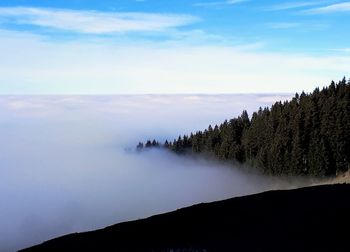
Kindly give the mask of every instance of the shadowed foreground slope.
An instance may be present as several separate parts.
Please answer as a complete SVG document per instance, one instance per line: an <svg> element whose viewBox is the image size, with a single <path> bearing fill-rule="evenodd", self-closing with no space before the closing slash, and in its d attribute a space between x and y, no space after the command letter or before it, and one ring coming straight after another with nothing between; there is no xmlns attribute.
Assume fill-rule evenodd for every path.
<svg viewBox="0 0 350 252"><path fill-rule="evenodd" d="M205 204L201 204L146 219L123 223L95 231L77 234L72 234L55 239L22 251L350 251L349 233L350 221L350 185L326 185L286 191L274 191Z"/></svg>

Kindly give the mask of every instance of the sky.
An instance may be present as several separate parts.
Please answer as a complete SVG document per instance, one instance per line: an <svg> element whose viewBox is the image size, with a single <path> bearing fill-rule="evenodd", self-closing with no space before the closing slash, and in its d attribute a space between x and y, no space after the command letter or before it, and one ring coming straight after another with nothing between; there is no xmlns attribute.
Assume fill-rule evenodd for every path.
<svg viewBox="0 0 350 252"><path fill-rule="evenodd" d="M46 0L1 0L0 8L0 94L127 94L246 93L290 93L313 90L317 86L327 86L331 80L338 80L349 75L350 63L350 36L348 32L350 9L350 1L322 0L317 1L231 0L182 0L172 1L150 0L62 0L58 1Z"/></svg>

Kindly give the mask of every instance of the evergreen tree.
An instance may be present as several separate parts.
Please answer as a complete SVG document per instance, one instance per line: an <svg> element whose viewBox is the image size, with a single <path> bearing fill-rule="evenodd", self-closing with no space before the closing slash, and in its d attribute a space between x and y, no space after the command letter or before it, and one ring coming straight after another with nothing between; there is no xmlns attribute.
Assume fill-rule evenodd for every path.
<svg viewBox="0 0 350 252"><path fill-rule="evenodd" d="M342 172L350 169L350 83L345 77L337 83L333 82L321 90L317 87L310 95L304 92L296 93L291 101L277 102L270 108L261 108L249 118L247 111L243 111L241 115L230 120L225 120L222 124L213 126L209 125L207 129L181 137L171 143L166 142L163 146L177 153L204 153L212 155L219 159L231 162L247 163L267 173L276 174L306 174L320 176L334 175L338 172ZM145 146L147 148L160 145L155 141L147 141ZM136 149L142 149L144 145L140 142Z"/></svg>

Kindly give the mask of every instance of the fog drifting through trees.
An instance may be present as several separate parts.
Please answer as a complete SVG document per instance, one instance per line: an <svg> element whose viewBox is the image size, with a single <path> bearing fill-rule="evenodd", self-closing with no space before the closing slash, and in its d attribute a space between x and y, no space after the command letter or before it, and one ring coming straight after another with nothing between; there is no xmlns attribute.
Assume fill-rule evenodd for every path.
<svg viewBox="0 0 350 252"><path fill-rule="evenodd" d="M132 151L138 141L156 138L160 140L172 139L185 132L191 132L239 115L243 109L253 112L260 106L268 106L277 100L289 98L293 95L272 96L268 95L211 95L197 96L193 95L155 96L38 96L34 97L6 96L0 97L0 228L0 251L10 251L32 245L50 238L67 233L95 229L123 221L145 217L202 202L206 202L278 188L289 188L305 185L308 181L282 178L269 178L246 172L211 161L190 159L159 150L154 150L137 154Z"/></svg>

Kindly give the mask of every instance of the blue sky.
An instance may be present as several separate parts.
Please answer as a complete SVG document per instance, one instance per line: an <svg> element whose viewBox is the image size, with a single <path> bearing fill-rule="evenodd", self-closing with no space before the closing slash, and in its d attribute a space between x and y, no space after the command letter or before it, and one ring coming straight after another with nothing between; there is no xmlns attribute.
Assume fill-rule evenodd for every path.
<svg viewBox="0 0 350 252"><path fill-rule="evenodd" d="M0 89L1 94L51 94L84 93L88 94L123 93L227 93L295 92L303 90L310 91L317 85L326 85L332 79L339 79L348 74L350 67L350 36L348 32L350 9L350 1L311 1L201 0L181 0L175 1L143 0L100 1L92 0L49 1L37 0L3 0L0 5Z"/></svg>

